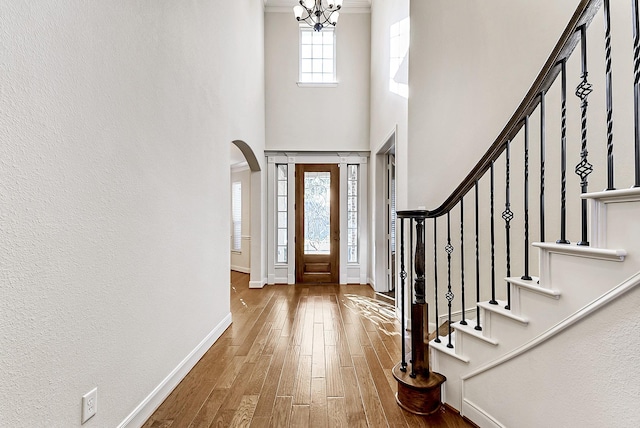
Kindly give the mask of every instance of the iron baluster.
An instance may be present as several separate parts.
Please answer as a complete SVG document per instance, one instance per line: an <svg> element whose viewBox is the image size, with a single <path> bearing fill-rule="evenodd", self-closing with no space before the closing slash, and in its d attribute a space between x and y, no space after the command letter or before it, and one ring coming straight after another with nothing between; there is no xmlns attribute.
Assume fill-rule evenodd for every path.
<svg viewBox="0 0 640 428"><path fill-rule="evenodd" d="M610 11L610 0L604 0L604 14L605 36L605 70L606 76L605 91L607 118L607 190L614 190L614 172L613 149L613 110L612 95L611 44Z"/></svg>
<svg viewBox="0 0 640 428"><path fill-rule="evenodd" d="M411 367L410 378L416 378L416 373L414 369L414 365L416 360L416 352L415 345L412 339L411 354L411 358L408 363L411 363ZM410 248L412 251L414 247L413 242L414 241L413 234L413 230L414 220L413 216L410 220L409 228L410 230ZM415 259L410 257L411 264L410 269L411 274L410 283L415 279L414 272L414 265ZM415 303L414 298L415 288L410 286L409 288L410 292L410 300L412 308L414 303Z"/></svg>
<svg viewBox="0 0 640 428"><path fill-rule="evenodd" d="M451 334L450 330L452 314L452 301L454 297L452 292L451 281L451 255L454 249L451 244L450 223L450 210L447 214L447 245L445 246L445 250L447 254L447 265L448 269L447 286L447 292L445 296L448 302L448 341L447 348L453 348Z"/></svg>
<svg viewBox="0 0 640 428"><path fill-rule="evenodd" d="M435 306L436 328L436 338L434 342L441 343L439 335L439 324L438 326L439 321L438 302L438 286L437 269L438 265L437 260L437 218L433 217L434 231L434 278L435 300Z"/></svg>
<svg viewBox="0 0 640 428"><path fill-rule="evenodd" d="M460 200L460 218L461 216L460 225L460 240L461 246L460 253L461 281L461 297L462 315L462 319L460 324L467 325L467 322L465 318L465 295L464 272L464 216L463 197Z"/></svg>
<svg viewBox="0 0 640 428"><path fill-rule="evenodd" d="M588 96L592 91L592 86L587 80L588 73L587 68L586 24L580 27L581 41L581 58L582 72L581 76L582 80L576 89L575 95L581 99L581 150L580 154L581 160L575 168L575 172L581 179L581 192L586 193L588 189L588 177L594 169L588 161L587 140L587 118ZM578 245L586 246L590 245L587 239L587 199L581 199L581 223L582 235L581 240Z"/></svg>
<svg viewBox="0 0 640 428"><path fill-rule="evenodd" d="M476 180L474 185L475 189L475 244L476 254L475 258L476 266L476 325L474 328L479 331L482 330L480 319L480 307L478 304L480 300L480 274L479 265L480 267L479 258L479 215L478 211L479 207L478 186L478 180Z"/></svg>
<svg viewBox="0 0 640 428"><path fill-rule="evenodd" d="M525 136L524 159L524 275L520 278L527 281L532 279L529 274L529 116L525 116Z"/></svg>
<svg viewBox="0 0 640 428"><path fill-rule="evenodd" d="M545 93L541 91L540 96L540 242L545 242L545 148L546 140L545 135L546 131L545 128L546 124Z"/></svg>
<svg viewBox="0 0 640 428"><path fill-rule="evenodd" d="M560 226L561 230L561 235L560 239L556 241L559 244L567 244L571 243L566 238L566 120L567 116L566 97L567 88L566 73L566 59L561 60L561 214L561 222Z"/></svg>
<svg viewBox="0 0 640 428"><path fill-rule="evenodd" d="M491 254L491 300L488 302L491 304L497 305L498 303L495 296L495 236L494 213L494 163L492 160L490 170L490 232Z"/></svg>
<svg viewBox="0 0 640 428"><path fill-rule="evenodd" d="M505 221L506 251L506 259L507 277L511 277L510 236L510 223L514 216L513 212L510 209L510 141L507 141L506 146L506 171L505 175L506 179L505 202L505 209L502 214L502 217ZM511 300L511 291L509 283L507 283L507 304L504 308L510 310Z"/></svg>
<svg viewBox="0 0 640 428"><path fill-rule="evenodd" d="M632 0L632 7L633 32L634 60L634 114L635 148L635 182L634 187L640 187L640 28L639 5L639 0Z"/></svg>
<svg viewBox="0 0 640 428"><path fill-rule="evenodd" d="M404 231L404 218L400 218L400 267L401 289L401 321L402 341L401 345L402 349L401 371L405 372L407 371L405 334L406 329L405 324L405 283L407 276L405 268L404 251L404 242L405 238Z"/></svg>

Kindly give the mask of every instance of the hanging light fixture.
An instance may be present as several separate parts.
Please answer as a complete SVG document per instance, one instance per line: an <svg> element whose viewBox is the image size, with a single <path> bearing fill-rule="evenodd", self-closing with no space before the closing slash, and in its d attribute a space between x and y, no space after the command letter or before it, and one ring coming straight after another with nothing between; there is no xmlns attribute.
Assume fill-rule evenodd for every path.
<svg viewBox="0 0 640 428"><path fill-rule="evenodd" d="M305 23L314 28L315 31L321 31L325 25L336 26L339 16L339 11L342 6L343 0L299 0L299 5L293 6L294 14L297 20Z"/></svg>

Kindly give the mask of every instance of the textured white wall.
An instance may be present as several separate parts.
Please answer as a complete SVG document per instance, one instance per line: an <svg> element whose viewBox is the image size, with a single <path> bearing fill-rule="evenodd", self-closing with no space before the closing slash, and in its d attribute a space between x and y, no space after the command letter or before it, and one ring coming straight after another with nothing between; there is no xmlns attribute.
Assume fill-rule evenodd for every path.
<svg viewBox="0 0 640 428"><path fill-rule="evenodd" d="M236 138L249 142L259 154L264 146L263 12L260 1L132 1L86 2L74 0L31 2L7 0L0 3L0 68L0 262L0 426L79 427L81 395L98 386L98 413L86 426L117 426L229 313L229 244L229 218L229 143Z"/></svg>
<svg viewBox="0 0 640 428"><path fill-rule="evenodd" d="M396 174L396 206L398 210L416 207L408 206L407 195L407 136L408 100L394 93L389 90L390 66L390 26L409 16L409 0L404 0L372 1L371 24L371 97L370 141L371 159L369 163L370 173L370 236L374 236L370 260L370 275L377 290L386 290L385 265L386 252L385 223L385 163L384 154L378 154L389 138L391 133L395 132Z"/></svg>
<svg viewBox="0 0 640 428"><path fill-rule="evenodd" d="M368 150L369 138L370 27L370 14L354 13L342 13L336 30L337 52L337 74L339 83L337 87L297 87L299 47L298 25L291 13L265 13L265 29L266 79L268 83L266 91L266 145L269 150L327 150L331 151Z"/></svg>
<svg viewBox="0 0 640 428"><path fill-rule="evenodd" d="M637 333L640 326L637 315L637 310L640 299L640 288L636 287L610 304L541 345L522 355L465 382L465 391L475 404L485 409L490 409L490 414L506 427L538 427L548 425L551 420L554 427L636 427L640 425L640 386L638 382L640 339Z"/></svg>
<svg viewBox="0 0 640 428"><path fill-rule="evenodd" d="M424 205L429 209L438 207L471 169L494 140L524 96L561 34L577 5L577 1L561 2L550 0L532 2L524 0L495 0L479 2L470 2L462 0L438 0L426 2L411 2L411 16L412 22L409 73L410 88L409 111L409 196L412 206Z"/></svg>

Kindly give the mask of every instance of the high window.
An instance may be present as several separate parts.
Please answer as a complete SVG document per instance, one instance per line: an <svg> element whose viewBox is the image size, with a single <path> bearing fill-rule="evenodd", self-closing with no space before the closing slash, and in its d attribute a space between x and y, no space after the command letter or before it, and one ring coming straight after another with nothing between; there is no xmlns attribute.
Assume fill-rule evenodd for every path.
<svg viewBox="0 0 640 428"><path fill-rule="evenodd" d="M390 61L389 59L390 72L389 87L390 91L403 97L408 99L408 56L410 37L410 21L408 17L391 25L390 30Z"/></svg>
<svg viewBox="0 0 640 428"><path fill-rule="evenodd" d="M336 83L335 38L334 28L324 28L319 32L307 27L300 27L300 68L299 83Z"/></svg>

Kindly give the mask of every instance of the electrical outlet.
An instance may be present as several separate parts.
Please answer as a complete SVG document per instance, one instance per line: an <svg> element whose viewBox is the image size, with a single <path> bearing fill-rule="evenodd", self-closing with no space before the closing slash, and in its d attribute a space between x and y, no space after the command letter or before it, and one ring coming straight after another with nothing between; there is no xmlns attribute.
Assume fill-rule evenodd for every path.
<svg viewBox="0 0 640 428"><path fill-rule="evenodd" d="M82 397L82 418L81 423L83 424L92 417L96 414L97 410L97 387L96 387Z"/></svg>

